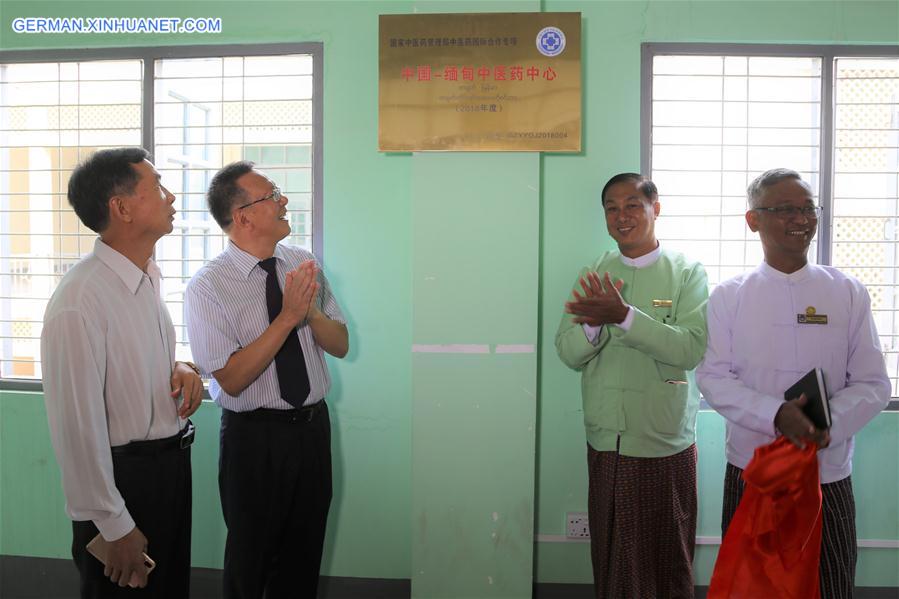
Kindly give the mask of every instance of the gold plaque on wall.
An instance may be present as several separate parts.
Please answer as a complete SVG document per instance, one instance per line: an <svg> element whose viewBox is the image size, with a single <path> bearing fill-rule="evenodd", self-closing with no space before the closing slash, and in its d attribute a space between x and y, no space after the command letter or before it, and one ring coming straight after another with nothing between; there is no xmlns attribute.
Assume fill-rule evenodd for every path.
<svg viewBox="0 0 899 599"><path fill-rule="evenodd" d="M581 148L581 13L483 13L479 14L439 14L381 15L379 33L379 151L531 151L578 152Z"/></svg>

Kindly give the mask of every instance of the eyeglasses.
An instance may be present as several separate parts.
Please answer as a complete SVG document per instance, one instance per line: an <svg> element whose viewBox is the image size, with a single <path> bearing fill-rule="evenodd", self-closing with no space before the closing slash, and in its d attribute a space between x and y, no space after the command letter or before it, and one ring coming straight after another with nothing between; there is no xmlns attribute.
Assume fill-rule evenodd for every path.
<svg viewBox="0 0 899 599"><path fill-rule="evenodd" d="M270 200L276 203L280 202L282 197L282 193L280 189L275 185L273 185L273 189L271 193L259 199L240 206L235 209L239 210L267 200Z"/></svg>
<svg viewBox="0 0 899 599"><path fill-rule="evenodd" d="M752 211L765 212L782 219L792 219L801 215L808 219L819 219L823 212L823 207L819 206L806 206L802 207L790 206L781 206L777 207L767 207L753 208Z"/></svg>

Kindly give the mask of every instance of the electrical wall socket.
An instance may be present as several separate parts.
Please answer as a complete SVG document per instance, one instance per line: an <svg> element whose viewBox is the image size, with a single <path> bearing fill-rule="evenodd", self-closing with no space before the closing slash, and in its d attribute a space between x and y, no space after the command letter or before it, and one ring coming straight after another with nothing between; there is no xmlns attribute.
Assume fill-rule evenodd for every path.
<svg viewBox="0 0 899 599"><path fill-rule="evenodd" d="M568 512L566 515L566 537L574 539L589 539L590 537L588 522L588 517L587 513L579 512Z"/></svg>

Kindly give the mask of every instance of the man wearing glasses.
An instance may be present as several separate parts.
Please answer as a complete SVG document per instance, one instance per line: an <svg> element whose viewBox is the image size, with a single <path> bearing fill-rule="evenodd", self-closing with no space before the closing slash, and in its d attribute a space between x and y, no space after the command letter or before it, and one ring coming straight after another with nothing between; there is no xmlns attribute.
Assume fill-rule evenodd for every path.
<svg viewBox="0 0 899 599"><path fill-rule="evenodd" d="M722 533L726 532L743 492L742 469L747 466L755 449L783 435L800 448L810 442L819 446L818 460L823 502L820 586L822 598L852 597L856 559L855 508L850 475L854 435L888 404L891 390L872 314L869 294L860 282L834 268L807 263L807 253L823 210L813 203L811 188L794 171L775 168L762 174L749 185L746 221L751 230L759 233L765 261L754 270L725 281L714 290L708 304L708 348L696 379L707 402L727 419L727 434ZM832 424L829 430L817 430L800 409L807 402L804 395L784 401L784 392L811 369L822 368L830 401Z"/></svg>
<svg viewBox="0 0 899 599"><path fill-rule="evenodd" d="M224 597L229 598L315 597L332 488L329 415L324 399L331 385L323 352L342 358L348 352L348 334L343 315L313 255L301 248L278 243L292 231L287 216L287 197L249 162L234 162L215 174L207 194L209 210L229 239L226 250L198 271L186 289L187 325L193 357L203 372L212 376L209 393L222 409L219 485L223 513L228 530L224 564Z"/></svg>

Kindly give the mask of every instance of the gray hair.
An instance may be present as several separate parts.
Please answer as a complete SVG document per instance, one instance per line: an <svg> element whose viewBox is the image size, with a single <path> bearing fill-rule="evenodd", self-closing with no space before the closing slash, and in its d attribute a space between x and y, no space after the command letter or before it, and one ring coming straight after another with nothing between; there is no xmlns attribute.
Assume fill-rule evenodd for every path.
<svg viewBox="0 0 899 599"><path fill-rule="evenodd" d="M802 180L798 172L790 169L782 168L776 168L764 172L751 182L747 188L747 197L749 208L754 209L759 207L767 189L776 184L788 179L793 179L798 181L808 188L808 184Z"/></svg>

